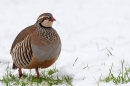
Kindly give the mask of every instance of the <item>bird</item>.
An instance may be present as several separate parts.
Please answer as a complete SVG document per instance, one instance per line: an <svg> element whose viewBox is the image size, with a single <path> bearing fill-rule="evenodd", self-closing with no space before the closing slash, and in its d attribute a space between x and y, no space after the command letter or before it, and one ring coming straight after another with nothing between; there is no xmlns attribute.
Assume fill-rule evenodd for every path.
<svg viewBox="0 0 130 86"><path fill-rule="evenodd" d="M52 27L53 22L56 21L56 20L51 13L47 12L45 13L43 13L39 16L34 24L29 26L24 29L17 35L12 44L10 51L10 53L12 57L13 64L12 69L16 69L18 68L19 77L21 77L23 75L22 71L22 67L24 69L35 69L38 78L39 76L40 78L39 68L47 68L51 66L51 65L55 63L59 56L61 51L61 40L59 35L56 30Z"/></svg>

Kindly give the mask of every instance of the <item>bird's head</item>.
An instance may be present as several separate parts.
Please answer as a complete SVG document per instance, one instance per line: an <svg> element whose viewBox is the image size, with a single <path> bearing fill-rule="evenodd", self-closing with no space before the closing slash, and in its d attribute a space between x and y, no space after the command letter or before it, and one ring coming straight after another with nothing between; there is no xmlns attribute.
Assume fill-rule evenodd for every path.
<svg viewBox="0 0 130 86"><path fill-rule="evenodd" d="M38 18L37 21L39 21L39 24L44 27L52 27L53 21L57 21L56 20L51 13L45 13L41 14Z"/></svg>

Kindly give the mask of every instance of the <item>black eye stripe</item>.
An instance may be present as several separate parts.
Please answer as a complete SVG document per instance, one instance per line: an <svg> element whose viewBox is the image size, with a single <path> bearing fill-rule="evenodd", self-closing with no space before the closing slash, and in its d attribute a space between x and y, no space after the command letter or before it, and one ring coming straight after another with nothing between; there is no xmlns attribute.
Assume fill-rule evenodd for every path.
<svg viewBox="0 0 130 86"><path fill-rule="evenodd" d="M43 17L41 22L43 22L45 20L49 20L50 22L51 17Z"/></svg>
<svg viewBox="0 0 130 86"><path fill-rule="evenodd" d="M52 17L45 17L42 19L46 19L44 20L49 19Z"/></svg>

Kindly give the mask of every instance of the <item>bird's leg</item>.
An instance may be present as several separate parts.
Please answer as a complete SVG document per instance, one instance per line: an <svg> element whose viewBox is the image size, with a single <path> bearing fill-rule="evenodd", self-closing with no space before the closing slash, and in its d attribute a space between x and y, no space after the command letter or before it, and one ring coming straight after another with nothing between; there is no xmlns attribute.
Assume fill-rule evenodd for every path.
<svg viewBox="0 0 130 86"><path fill-rule="evenodd" d="M20 67L18 71L19 71L19 76L20 78L23 74L22 73L22 69Z"/></svg>
<svg viewBox="0 0 130 86"><path fill-rule="evenodd" d="M35 68L37 74L37 78L41 77L40 76L38 69L39 68Z"/></svg>

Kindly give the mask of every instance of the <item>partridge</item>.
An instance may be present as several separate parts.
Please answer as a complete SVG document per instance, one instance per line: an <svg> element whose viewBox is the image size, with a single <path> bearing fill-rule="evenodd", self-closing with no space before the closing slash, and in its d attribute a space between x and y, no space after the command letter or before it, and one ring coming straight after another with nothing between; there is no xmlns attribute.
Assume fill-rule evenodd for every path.
<svg viewBox="0 0 130 86"><path fill-rule="evenodd" d="M19 77L23 76L22 75L22 68L28 69L32 69L35 68L37 76L37 77L41 77L40 76L38 69L39 68L46 68L50 66L58 59L61 49L61 41L59 36L57 32L54 28L52 28L53 21L56 21L52 14L50 13L42 13L38 18L35 24L28 27L27 27L20 32L16 37L12 45L10 52L11 56L12 56L13 64L12 68L14 69L18 68L19 73Z"/></svg>

